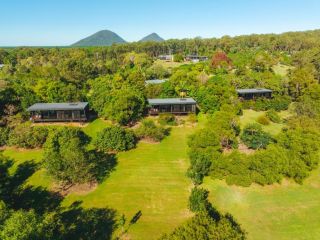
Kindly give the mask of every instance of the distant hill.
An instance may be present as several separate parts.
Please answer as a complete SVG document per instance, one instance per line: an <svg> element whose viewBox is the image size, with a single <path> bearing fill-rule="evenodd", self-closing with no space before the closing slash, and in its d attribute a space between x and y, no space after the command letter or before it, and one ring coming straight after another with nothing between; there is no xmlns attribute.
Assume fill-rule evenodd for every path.
<svg viewBox="0 0 320 240"><path fill-rule="evenodd" d="M126 41L120 37L120 36L113 32L108 30L103 30L96 33L77 42L71 45L72 46L109 46L115 43L125 43Z"/></svg>
<svg viewBox="0 0 320 240"><path fill-rule="evenodd" d="M164 41L164 39L160 37L157 33L152 33L148 35L141 39L139 42L146 42L151 41L156 42L160 42Z"/></svg>

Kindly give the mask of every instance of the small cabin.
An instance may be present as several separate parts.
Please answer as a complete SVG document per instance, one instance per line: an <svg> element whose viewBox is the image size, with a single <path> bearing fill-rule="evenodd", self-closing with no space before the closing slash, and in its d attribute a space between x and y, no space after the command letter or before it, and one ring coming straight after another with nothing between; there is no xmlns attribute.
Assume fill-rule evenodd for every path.
<svg viewBox="0 0 320 240"><path fill-rule="evenodd" d="M209 58L205 56L191 55L187 55L185 59L186 61L197 62L207 61L208 59Z"/></svg>
<svg viewBox="0 0 320 240"><path fill-rule="evenodd" d="M196 109L197 109L196 105L196 101L192 98L165 98L163 99L148 99L149 110L149 114L152 115L157 115L160 113L185 114L192 113L196 113Z"/></svg>
<svg viewBox="0 0 320 240"><path fill-rule="evenodd" d="M145 85L155 85L164 83L169 79L150 79L152 80L147 80L145 81Z"/></svg>
<svg viewBox="0 0 320 240"><path fill-rule="evenodd" d="M71 121L84 122L89 119L89 109L88 102L79 102L73 103L37 103L29 107L26 111L30 112L30 120L34 122L73 122Z"/></svg>
<svg viewBox="0 0 320 240"><path fill-rule="evenodd" d="M260 88L256 88L258 89L238 89L236 90L239 98L241 98L245 100L249 100L259 98L272 98L272 90L268 89Z"/></svg>
<svg viewBox="0 0 320 240"><path fill-rule="evenodd" d="M173 61L174 58L172 54L167 54L169 55L159 55L158 58L160 60L168 61L169 63L169 61Z"/></svg>

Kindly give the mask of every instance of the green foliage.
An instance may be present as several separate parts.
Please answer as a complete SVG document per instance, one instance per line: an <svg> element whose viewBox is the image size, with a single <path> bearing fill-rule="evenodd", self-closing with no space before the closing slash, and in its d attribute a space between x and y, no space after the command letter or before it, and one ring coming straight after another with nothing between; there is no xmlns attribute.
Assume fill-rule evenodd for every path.
<svg viewBox="0 0 320 240"><path fill-rule="evenodd" d="M312 129L306 131L299 128L286 130L277 137L277 143L268 145L265 150L261 150L248 156L235 151L230 154L217 159L213 160L211 168L211 176L214 178L226 178L226 182L231 185L249 186L254 182L263 185L271 184L276 182L280 182L285 176L293 179L298 183L302 183L305 178L309 175L310 171L316 168L319 162L318 152L320 148L317 143L320 138L319 134Z"/></svg>
<svg viewBox="0 0 320 240"><path fill-rule="evenodd" d="M268 117L264 114L264 115L259 116L257 120L257 122L263 125L269 125L270 123L270 121Z"/></svg>
<svg viewBox="0 0 320 240"><path fill-rule="evenodd" d="M244 129L242 134L241 135L241 139L249 148L256 149L266 148L267 145L272 142L272 137L267 133L263 131L261 126L257 124L248 124Z"/></svg>
<svg viewBox="0 0 320 240"><path fill-rule="evenodd" d="M142 115L144 111L146 105L145 98L142 91L135 86L140 84L138 82L134 83L130 86L124 83L121 83L123 80L121 76L116 76L113 78L107 77L95 79L95 80L90 82L91 89L89 97L90 103L91 105L99 114L101 116L119 123L124 125L135 121L139 119ZM144 80L142 80L142 81L144 85Z"/></svg>
<svg viewBox="0 0 320 240"><path fill-rule="evenodd" d="M196 88L196 98L200 106L201 111L208 113L213 113L219 110L222 105L234 104L236 101L236 93L234 87L230 83L229 79L225 76L219 76L209 79L207 83Z"/></svg>
<svg viewBox="0 0 320 240"><path fill-rule="evenodd" d="M44 146L44 166L49 174L59 181L65 184L85 183L95 179L95 172L97 161L93 155L86 150L86 146L88 142L88 138L80 129L64 127L58 129L50 134Z"/></svg>
<svg viewBox="0 0 320 240"><path fill-rule="evenodd" d="M278 111L287 110L291 102L291 98L288 96L284 96L275 96L271 99L264 98L260 98L256 100L252 100L244 101L243 104L243 108L248 109L252 109L256 111L266 111L272 109L276 111Z"/></svg>
<svg viewBox="0 0 320 240"><path fill-rule="evenodd" d="M188 122L192 123L196 123L198 121L197 116L195 113L189 113L188 116L188 120L187 118Z"/></svg>
<svg viewBox="0 0 320 240"><path fill-rule="evenodd" d="M107 152L110 151L125 151L134 148L136 143L136 139L134 133L130 130L126 130L120 127L116 126L111 126L104 129L99 133L98 134L96 140L95 138L94 144L99 151Z"/></svg>
<svg viewBox="0 0 320 240"><path fill-rule="evenodd" d="M169 125L173 126L177 124L176 119L176 118L173 114L169 113L160 113L159 115L158 122L162 125Z"/></svg>
<svg viewBox="0 0 320 240"><path fill-rule="evenodd" d="M173 61L176 62L183 62L184 60L184 58L182 54L174 54L173 57Z"/></svg>
<svg viewBox="0 0 320 240"><path fill-rule="evenodd" d="M42 147L42 146L45 142L48 136L49 130L47 127L39 126L32 126L30 122L26 122L18 125L11 131L10 132L8 141L8 145L15 146L23 148L33 148Z"/></svg>
<svg viewBox="0 0 320 240"><path fill-rule="evenodd" d="M266 113L267 118L271 121L275 123L280 123L281 121L281 119L277 112L275 110L271 109L272 110L268 110Z"/></svg>
<svg viewBox="0 0 320 240"><path fill-rule="evenodd" d="M235 108L230 107L226 105L221 106L221 110L214 113L208 124L212 129L218 136L219 137L221 146L225 148L236 148L238 145L237 136L238 136L240 132L239 117L236 113L236 112Z"/></svg>
<svg viewBox="0 0 320 240"><path fill-rule="evenodd" d="M20 210L15 212L14 212L4 223L0 232L0 235L1 239L6 240L23 240L36 239L40 239L41 227L39 218L35 213L34 211L24 211Z"/></svg>
<svg viewBox="0 0 320 240"><path fill-rule="evenodd" d="M0 127L0 146L2 146L6 145L7 142L9 138L9 132L10 132L9 128L5 127Z"/></svg>
<svg viewBox="0 0 320 240"><path fill-rule="evenodd" d="M190 162L190 166L187 172L188 178L189 176L196 185L201 184L204 176L208 175L212 163L212 159L219 157L221 149L220 141L217 135L212 130L208 129L203 129L198 131L194 134L190 136L188 143L190 150L189 154Z"/></svg>
<svg viewBox="0 0 320 240"><path fill-rule="evenodd" d="M169 134L169 129L167 129L161 126L157 126L152 120L144 120L140 123L142 124L137 128L135 132L138 138L147 138L157 142L162 140L166 136Z"/></svg>
<svg viewBox="0 0 320 240"><path fill-rule="evenodd" d="M191 192L191 194L189 198L189 209L193 212L207 211L209 203L207 198L208 198L209 193L206 189L195 187L194 187Z"/></svg>
<svg viewBox="0 0 320 240"><path fill-rule="evenodd" d="M246 235L241 229L239 225L234 222L233 218L229 215L225 216L221 216L219 220L216 220L210 216L210 214L206 212L199 212L193 217L188 221L175 229L172 233L162 236L161 240L178 240L189 239L206 240L210 239L221 240L227 239L234 240L242 240L246 239Z"/></svg>

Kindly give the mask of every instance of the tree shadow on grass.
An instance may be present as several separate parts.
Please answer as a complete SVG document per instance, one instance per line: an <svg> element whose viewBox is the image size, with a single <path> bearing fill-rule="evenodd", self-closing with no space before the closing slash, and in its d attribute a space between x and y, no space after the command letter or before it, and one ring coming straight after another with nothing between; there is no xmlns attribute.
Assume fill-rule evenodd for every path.
<svg viewBox="0 0 320 240"><path fill-rule="evenodd" d="M96 162L96 166L94 170L95 172L95 174L94 174L96 178L99 183L103 182L105 179L109 177L111 172L114 171L115 167L117 164L117 159L115 154L109 154L101 152L99 152L95 150L91 150L90 153L91 154L92 154Z"/></svg>
<svg viewBox="0 0 320 240"><path fill-rule="evenodd" d="M85 209L80 206L82 202L78 202L73 203L68 209L66 209L60 213L59 218L61 224L65 230L64 232L59 232L59 239L72 239L103 240L112 238L112 234L117 227L116 221L115 219L116 215L116 211L112 209L106 208L93 208Z"/></svg>

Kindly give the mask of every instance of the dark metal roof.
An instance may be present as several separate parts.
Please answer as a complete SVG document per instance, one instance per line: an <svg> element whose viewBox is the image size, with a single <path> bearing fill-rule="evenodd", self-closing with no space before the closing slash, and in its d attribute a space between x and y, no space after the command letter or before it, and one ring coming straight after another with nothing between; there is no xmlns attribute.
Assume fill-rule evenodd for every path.
<svg viewBox="0 0 320 240"><path fill-rule="evenodd" d="M37 103L31 106L26 110L28 111L35 111L54 110L83 110L88 104L88 102L77 102L73 103Z"/></svg>
<svg viewBox="0 0 320 240"><path fill-rule="evenodd" d="M192 98L164 98L162 99L148 99L149 106L150 105L159 105L176 104L196 104L196 101Z"/></svg>
<svg viewBox="0 0 320 240"><path fill-rule="evenodd" d="M238 92L236 93L243 94L258 93L272 93L272 90L268 89L260 88L256 88L258 89L239 89L235 90Z"/></svg>
<svg viewBox="0 0 320 240"><path fill-rule="evenodd" d="M150 80L146 80L145 83L148 84L159 84L163 83L167 81L167 79L154 79Z"/></svg>

